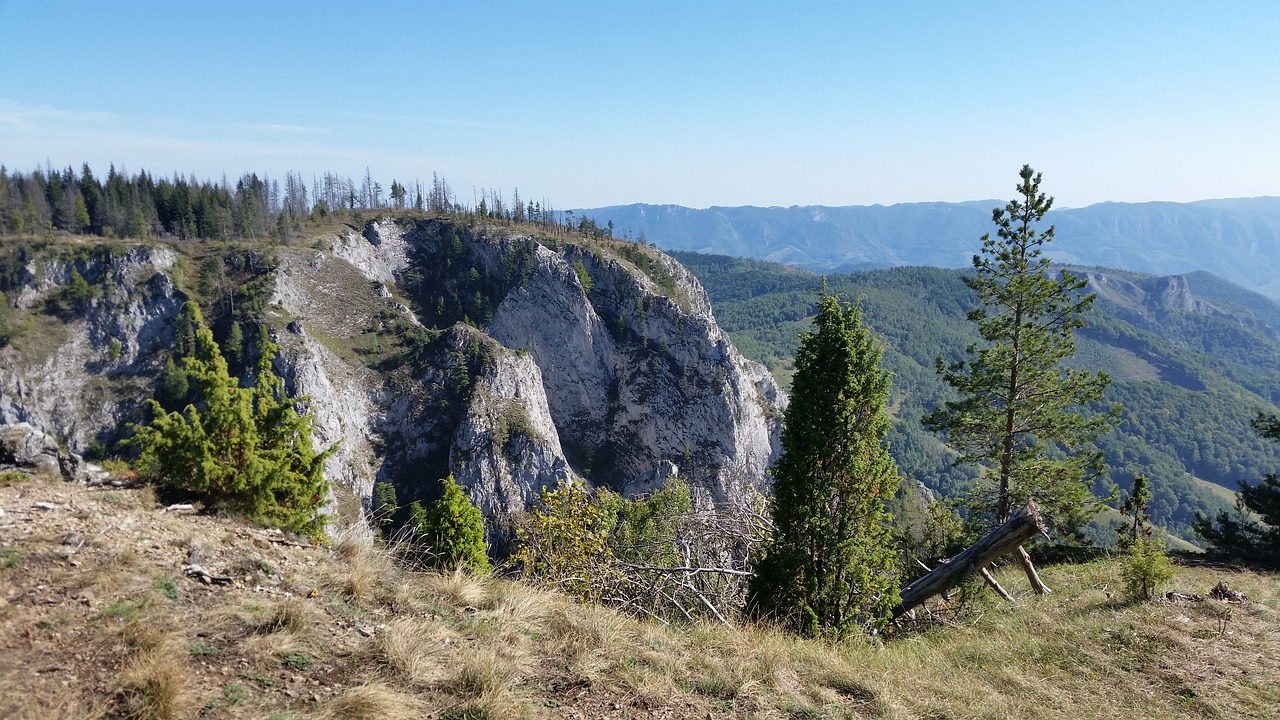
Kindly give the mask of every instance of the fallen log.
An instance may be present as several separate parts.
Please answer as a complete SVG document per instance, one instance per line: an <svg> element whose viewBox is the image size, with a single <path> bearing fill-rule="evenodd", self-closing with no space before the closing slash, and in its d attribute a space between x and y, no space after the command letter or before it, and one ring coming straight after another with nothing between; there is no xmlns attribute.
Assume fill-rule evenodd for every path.
<svg viewBox="0 0 1280 720"><path fill-rule="evenodd" d="M901 603L891 613L896 618L908 612L928 599L957 585L966 577L980 572L993 560L1020 549L1023 543L1038 534L1045 532L1045 526L1037 505L1030 501L1026 507L1019 510L1007 521L976 543L910 584L900 592Z"/></svg>

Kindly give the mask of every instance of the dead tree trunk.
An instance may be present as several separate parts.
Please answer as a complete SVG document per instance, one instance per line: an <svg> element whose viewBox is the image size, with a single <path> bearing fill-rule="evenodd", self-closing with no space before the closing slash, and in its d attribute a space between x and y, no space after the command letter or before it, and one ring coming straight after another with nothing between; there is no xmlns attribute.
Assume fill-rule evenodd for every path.
<svg viewBox="0 0 1280 720"><path fill-rule="evenodd" d="M1026 507L1019 510L1007 521L998 527L981 540L910 584L900 592L901 603L893 610L893 617L901 616L933 596L943 592L958 584L967 576L978 573L995 559L1020 549L1022 544L1036 535L1045 532L1045 526L1037 505L1030 501Z"/></svg>

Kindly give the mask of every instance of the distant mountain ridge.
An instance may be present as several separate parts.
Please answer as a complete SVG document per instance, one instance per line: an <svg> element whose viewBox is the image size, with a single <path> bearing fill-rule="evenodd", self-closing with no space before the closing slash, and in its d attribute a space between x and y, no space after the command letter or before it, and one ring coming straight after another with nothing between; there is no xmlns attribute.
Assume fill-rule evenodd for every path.
<svg viewBox="0 0 1280 720"><path fill-rule="evenodd" d="M1191 540L1190 525L1198 513L1210 515L1229 507L1238 481L1250 480L1280 467L1280 449L1258 437L1249 424L1257 411L1276 412L1280 405L1280 304L1204 272L1165 276L1095 267L1072 267L1086 278L1099 299L1076 338L1075 368L1106 371L1114 378L1101 408L1117 402L1123 407L1118 428L1100 438L1111 471L1096 489L1105 495L1112 481L1126 489L1139 472L1151 480L1153 518L1176 535ZM964 493L974 469L952 466L950 453L919 419L951 394L934 367L940 355L947 362L964 358L964 347L981 341L966 316L978 300L964 281L965 271L914 266L826 274L827 289L862 304L864 320L884 346L883 364L892 374L890 449L904 475L950 498ZM697 276L710 297L715 316L743 354L766 364L783 383L789 382L800 332L809 330L820 279L810 272L765 261L678 251L672 255ZM1096 540L1114 539L1114 532L1094 528Z"/></svg>
<svg viewBox="0 0 1280 720"><path fill-rule="evenodd" d="M991 211L1005 201L983 200L954 203L937 202L863 206L721 207L693 209L675 205L634 204L573 211L604 225L611 221L617 233L646 240L666 250L688 251L765 259L824 273L900 266L967 267L980 247L979 237L992 230ZM1280 300L1280 196L1189 202L1107 203L1052 211L1046 220L1055 225L1057 238L1047 254L1063 263L1130 269L1160 275L1188 274L1202 269L1240 286Z"/></svg>

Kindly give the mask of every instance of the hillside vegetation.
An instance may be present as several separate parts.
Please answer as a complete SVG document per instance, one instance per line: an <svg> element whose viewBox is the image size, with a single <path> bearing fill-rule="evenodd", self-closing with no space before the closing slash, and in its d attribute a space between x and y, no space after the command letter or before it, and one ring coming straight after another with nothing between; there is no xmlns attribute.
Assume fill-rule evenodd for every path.
<svg viewBox="0 0 1280 720"><path fill-rule="evenodd" d="M1128 718L1140 714L1166 718L1269 717L1280 704L1280 585L1275 576L1195 567L1180 568L1170 590L1202 596L1220 580L1249 596L1243 604L1188 598L1132 606L1119 599L1119 566L1107 560L1044 570L1056 594L997 604L985 593L957 592L952 607L929 606L950 619L919 630L909 625L892 627L882 641L827 644L796 639L762 628L664 626L640 621L498 577L410 572L397 567L385 550L343 540L332 547L159 503L149 489L67 484L56 478L10 476L0 488L0 716L18 718L509 718L919 718ZM192 563L230 584L202 584L182 570ZM1021 588L1015 569L999 575L1008 588Z"/></svg>
<svg viewBox="0 0 1280 720"><path fill-rule="evenodd" d="M1205 273L1184 281L1129 272L1083 268L1101 297L1078 338L1077 366L1108 371L1115 379L1103 401L1124 406L1119 426L1100 440L1111 472L1096 488L1104 494L1113 481L1128 490L1136 473L1152 480L1151 512L1155 521L1181 537L1194 539L1189 529L1198 512L1213 516L1231 503L1199 480L1233 491L1240 480L1251 480L1280 466L1280 453L1248 424L1259 410L1273 412L1280 387L1280 325L1275 324L1279 309L1271 301ZM963 281L962 271L913 266L826 276L830 291L861 300L866 322L885 343L884 364L893 372L891 450L904 475L948 496L960 494L971 478L971 469L951 467L949 452L919 422L948 392L935 370L936 357L948 362L960 359L966 346L979 340L965 314L976 305L976 296ZM711 297L716 317L745 355L765 363L784 384L789 380L798 333L808 328L820 277L804 270L761 261L691 253L672 254L700 279ZM1108 542L1115 534L1095 526L1094 539Z"/></svg>

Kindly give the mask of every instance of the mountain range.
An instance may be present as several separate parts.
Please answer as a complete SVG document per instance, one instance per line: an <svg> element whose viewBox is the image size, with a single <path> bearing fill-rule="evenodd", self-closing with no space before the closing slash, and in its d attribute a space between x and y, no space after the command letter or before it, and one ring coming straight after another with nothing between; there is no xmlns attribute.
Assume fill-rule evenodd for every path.
<svg viewBox="0 0 1280 720"><path fill-rule="evenodd" d="M863 206L721 207L693 209L676 205L633 204L573 211L630 238L645 240L667 250L688 251L764 259L823 273L912 265L952 268L968 267L984 233L992 232L991 211L1005 204L997 199L952 203L937 202ZM1280 196L1190 202L1102 203L1080 208L1051 210L1045 221L1056 226L1056 240L1047 253L1058 262L1133 270L1160 275L1183 274L1202 270L1273 299L1280 298Z"/></svg>
<svg viewBox="0 0 1280 720"><path fill-rule="evenodd" d="M1129 271L1077 267L1099 299L1076 338L1075 366L1108 372L1114 379L1097 411L1118 402L1122 409L1117 427L1099 440L1110 469L1094 489L1105 496L1113 483L1126 490L1137 473L1148 477L1152 491L1151 512L1155 521L1183 539L1195 540L1189 528L1198 513L1212 515L1231 506L1236 485L1280 468L1280 451L1257 436L1248 424L1258 411L1275 413L1280 399L1280 305L1206 272L1161 276ZM965 270L918 267L901 267L826 274L827 291L861 303L865 322L884 345L883 364L892 374L890 450L904 475L947 498L964 495L975 469L951 466L951 452L921 424L921 417L951 394L935 370L935 359L962 360L966 346L981 342L966 314L977 305L976 293L964 283ZM767 365L783 385L789 382L800 332L809 330L821 278L808 271L765 261L677 251L673 255L696 275L709 294L717 320L744 354ZM1106 543L1115 535L1099 525L1090 531L1095 541Z"/></svg>

